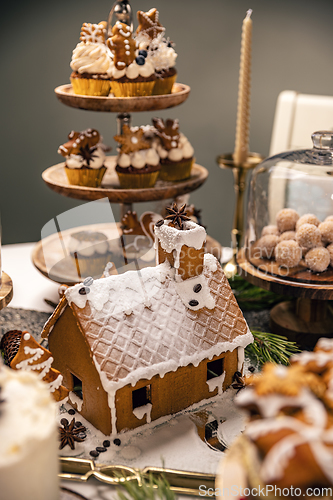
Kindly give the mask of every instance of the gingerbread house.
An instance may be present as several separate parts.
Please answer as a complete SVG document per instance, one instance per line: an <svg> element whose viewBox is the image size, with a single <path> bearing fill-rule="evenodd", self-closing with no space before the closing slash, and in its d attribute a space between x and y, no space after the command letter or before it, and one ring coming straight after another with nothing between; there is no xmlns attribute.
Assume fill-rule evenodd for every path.
<svg viewBox="0 0 333 500"><path fill-rule="evenodd" d="M245 347L253 338L220 265L213 255L204 253L205 229L191 221L180 218L177 228L177 219L160 221L155 226L156 266L94 280L90 278L68 289L43 329L42 336L48 338L49 348L54 358L54 367L63 374L65 386L70 390L69 401L87 420L107 435L134 428L178 412L204 400L220 395L232 382L234 373L242 369Z"/></svg>

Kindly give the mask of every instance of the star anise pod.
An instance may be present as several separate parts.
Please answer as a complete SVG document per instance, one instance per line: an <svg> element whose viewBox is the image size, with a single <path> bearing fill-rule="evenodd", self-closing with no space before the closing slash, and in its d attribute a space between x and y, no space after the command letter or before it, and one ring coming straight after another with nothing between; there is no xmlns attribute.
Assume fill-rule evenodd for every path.
<svg viewBox="0 0 333 500"><path fill-rule="evenodd" d="M93 154L96 149L98 148L94 147L89 147L89 145L87 143L85 146L80 148L80 153L79 153L87 163L88 167L90 165L90 161L94 158L98 157L97 156L96 154Z"/></svg>
<svg viewBox="0 0 333 500"><path fill-rule="evenodd" d="M182 205L180 209L178 209L177 205L174 201L172 207L166 207L166 210L170 213L164 219L171 220L174 225L178 225L180 229L183 229L183 221L187 221L192 219L186 216L187 212L185 211L186 207L186 204Z"/></svg>
<svg viewBox="0 0 333 500"><path fill-rule="evenodd" d="M59 427L60 439L60 444L59 449L62 449L68 444L73 451L75 448L75 442L82 442L87 438L85 433L86 429L82 424L78 425L75 425L75 418L73 418L69 425L67 419L62 419L61 421L62 427Z"/></svg>

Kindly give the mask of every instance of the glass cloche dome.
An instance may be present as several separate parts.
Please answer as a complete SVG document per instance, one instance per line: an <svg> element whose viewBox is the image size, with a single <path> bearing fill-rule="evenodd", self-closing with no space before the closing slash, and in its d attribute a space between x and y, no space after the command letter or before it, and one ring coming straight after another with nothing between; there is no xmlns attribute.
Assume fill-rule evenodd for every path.
<svg viewBox="0 0 333 500"><path fill-rule="evenodd" d="M289 151L267 158L253 170L251 178L245 243L248 260L258 267L266 262L270 267L267 271L282 275L306 271L315 274L332 270L333 262L333 131L319 131L312 134L313 149Z"/></svg>

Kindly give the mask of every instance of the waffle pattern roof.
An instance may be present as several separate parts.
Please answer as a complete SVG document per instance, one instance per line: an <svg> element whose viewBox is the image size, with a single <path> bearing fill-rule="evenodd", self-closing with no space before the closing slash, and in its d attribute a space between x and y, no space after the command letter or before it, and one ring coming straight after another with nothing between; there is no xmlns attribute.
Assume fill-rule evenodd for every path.
<svg viewBox="0 0 333 500"><path fill-rule="evenodd" d="M97 368L108 386L116 388L130 383L134 384L143 377L148 379L157 374L163 375L167 372L192 363L196 365L203 360L233 349L239 346L244 347L252 341L252 336L221 267L217 264L217 270L212 273L206 265L204 272L211 294L215 300L215 309L204 308L196 311L187 308L177 293L174 278L166 274L163 279L152 274L156 268L152 268L146 282L144 270L142 270L142 279L149 296L149 307L137 301L131 313L117 310L117 300L105 300L102 310L97 310L93 302L89 300L89 295L84 307L79 307L72 301L71 306L75 313L89 345ZM114 280L124 275L111 277ZM109 278L99 280L105 283Z"/></svg>

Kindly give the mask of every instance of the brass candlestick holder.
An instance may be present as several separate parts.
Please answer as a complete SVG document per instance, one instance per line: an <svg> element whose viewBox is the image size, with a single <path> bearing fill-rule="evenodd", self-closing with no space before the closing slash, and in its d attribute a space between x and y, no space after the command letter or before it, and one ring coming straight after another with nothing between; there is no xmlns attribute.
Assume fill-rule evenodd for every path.
<svg viewBox="0 0 333 500"><path fill-rule="evenodd" d="M234 180L234 188L236 199L233 223L233 227L231 233L233 254L231 259L222 266L228 280L237 274L237 262L236 258L238 250L241 246L241 242L244 229L244 202L246 187L246 181L247 173L263 161L264 157L257 153L249 153L245 162L241 165L237 165L234 163L233 154L229 153L230 154L224 154L217 157L217 162L221 169L232 169Z"/></svg>

